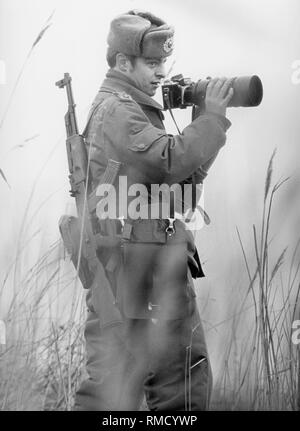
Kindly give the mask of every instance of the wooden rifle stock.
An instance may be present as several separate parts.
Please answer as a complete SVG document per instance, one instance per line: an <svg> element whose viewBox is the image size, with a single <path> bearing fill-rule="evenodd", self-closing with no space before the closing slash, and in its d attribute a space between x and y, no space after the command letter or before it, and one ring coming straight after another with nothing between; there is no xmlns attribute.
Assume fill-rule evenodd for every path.
<svg viewBox="0 0 300 431"><path fill-rule="evenodd" d="M74 218L67 216L63 216L60 221L60 229L66 249L71 252L72 260L76 269L79 269L79 276L82 282L83 287L91 289L94 304L99 316L101 326L103 327L113 323L122 321L121 313L115 304L115 299L104 268L97 255L97 249L98 245L93 230L87 201L89 186L88 173L89 167L85 142L83 136L78 133L78 129L71 83L71 77L68 73L64 73L64 78L55 84L60 88L66 87L68 102L68 110L65 116L65 122L67 137L66 142L69 170L69 177L71 188L70 192L71 196L75 198L78 215L77 223L74 230ZM88 271L81 269L83 258L88 266ZM68 228L73 224L73 231ZM83 275L88 272L88 276Z"/></svg>

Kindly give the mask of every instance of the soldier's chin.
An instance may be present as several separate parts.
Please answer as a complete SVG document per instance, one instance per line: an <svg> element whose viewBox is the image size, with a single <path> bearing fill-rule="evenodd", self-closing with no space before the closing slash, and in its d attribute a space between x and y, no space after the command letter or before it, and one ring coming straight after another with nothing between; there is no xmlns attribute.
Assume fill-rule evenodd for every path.
<svg viewBox="0 0 300 431"><path fill-rule="evenodd" d="M151 87L147 92L148 95L150 96L154 96L157 90L157 87L151 86Z"/></svg>

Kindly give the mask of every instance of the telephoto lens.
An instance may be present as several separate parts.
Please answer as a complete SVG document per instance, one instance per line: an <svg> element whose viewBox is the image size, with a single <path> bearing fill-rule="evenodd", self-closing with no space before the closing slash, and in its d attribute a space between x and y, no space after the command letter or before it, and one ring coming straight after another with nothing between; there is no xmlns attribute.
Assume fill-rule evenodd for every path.
<svg viewBox="0 0 300 431"><path fill-rule="evenodd" d="M232 99L228 102L228 107L253 107L257 106L261 103L263 95L263 88L262 83L259 77L255 75L251 76L247 76L239 77L232 78L232 85L234 92ZM208 79L204 80L199 80L196 84L191 84L191 88L185 93L185 101L189 103L190 102L196 105L202 102L205 97L207 85L208 85L209 81Z"/></svg>
<svg viewBox="0 0 300 431"><path fill-rule="evenodd" d="M200 80L196 82L192 82L189 78L184 78L181 74L173 77L162 86L162 93L164 106L164 110L177 108L184 109L192 105L202 106L205 99L207 86L210 80L210 78ZM228 107L253 107L257 106L261 103L263 96L263 86L259 77L255 75L250 76L244 76L231 78L231 87L235 90L232 99L228 102Z"/></svg>

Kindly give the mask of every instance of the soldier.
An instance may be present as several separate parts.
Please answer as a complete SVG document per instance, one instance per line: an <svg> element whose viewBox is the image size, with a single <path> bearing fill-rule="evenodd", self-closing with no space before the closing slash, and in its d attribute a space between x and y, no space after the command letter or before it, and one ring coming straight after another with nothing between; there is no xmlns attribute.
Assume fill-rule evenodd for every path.
<svg viewBox="0 0 300 431"><path fill-rule="evenodd" d="M122 321L111 322L101 327L94 294L87 298L89 312L85 330L88 379L83 382L76 394L75 410L138 410L144 395L150 410L203 410L208 409L212 385L211 370L192 279L203 275L193 238L179 219L173 224L174 213L168 217L139 217L142 206L149 203L149 195L140 196L135 213L128 211L123 228L118 220L98 220L98 229L107 234L112 230L123 235L123 246L121 250L113 250L110 256L99 256L106 268L116 300L123 317ZM196 183L202 183L212 163L226 139L226 132L231 123L225 117L227 105L233 94L229 79L212 79L207 88L204 112L188 125L180 135L173 136L166 133L163 123L162 107L152 99L165 76L165 60L172 54L174 29L149 12L131 11L112 20L108 40L107 60L110 68L93 104L85 134L90 162L90 172L94 189L101 182L109 160L118 161L121 167L114 185L118 190L118 178L126 178L126 193L133 184L143 184L148 192L151 185ZM114 263L113 268L108 269L107 263L112 255ZM133 197L128 196L128 209L133 202Z"/></svg>

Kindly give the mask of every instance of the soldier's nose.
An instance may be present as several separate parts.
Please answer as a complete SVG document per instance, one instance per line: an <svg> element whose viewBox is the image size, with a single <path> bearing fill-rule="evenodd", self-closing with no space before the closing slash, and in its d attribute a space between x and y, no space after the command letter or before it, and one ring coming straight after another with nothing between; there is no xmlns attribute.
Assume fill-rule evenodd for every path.
<svg viewBox="0 0 300 431"><path fill-rule="evenodd" d="M165 63L161 60L157 66L156 71L155 73L157 78L162 79L164 79L166 76L166 72Z"/></svg>
<svg viewBox="0 0 300 431"><path fill-rule="evenodd" d="M160 79L164 79L166 75L166 72L164 67L160 68L156 73L156 77Z"/></svg>

